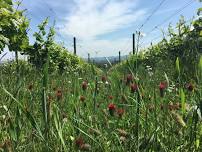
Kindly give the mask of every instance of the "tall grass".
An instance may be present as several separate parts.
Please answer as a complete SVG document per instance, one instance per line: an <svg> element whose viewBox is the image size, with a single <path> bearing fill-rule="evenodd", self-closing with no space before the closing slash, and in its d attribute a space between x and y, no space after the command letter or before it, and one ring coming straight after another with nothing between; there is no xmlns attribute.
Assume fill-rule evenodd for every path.
<svg viewBox="0 0 202 152"><path fill-rule="evenodd" d="M85 150L90 151L201 151L202 133L202 124L200 115L202 107L201 98L201 94L202 58L199 63L197 75L199 81L194 83L194 91L189 91L184 85L172 87L171 84L175 81L165 77L165 80L169 79L169 84L165 90L165 94L163 98L159 94L159 82L164 81L160 78L158 84L149 77L147 72L138 71L138 75L135 76L132 66L127 67L133 76L133 83L138 83L138 91L132 94L130 86L126 84L124 76L129 73L120 73L115 70L113 72L97 74L93 68L84 74L77 72L66 73L60 74L56 73L48 73L48 60L44 67L43 71L40 72L29 65L24 66L19 62L19 70L21 74L19 87L16 84L15 64L1 66L0 111L0 150L21 151L81 151ZM111 115L108 106L112 102L116 108L113 115ZM87 90L82 90L82 82L88 80ZM107 75L106 83L101 80L101 75ZM79 96L84 96L86 100L81 100ZM18 89L18 98L14 95ZM179 69L184 67L180 64ZM176 65L177 70L178 65L177 60ZM62 94L57 95L58 91Z"/></svg>

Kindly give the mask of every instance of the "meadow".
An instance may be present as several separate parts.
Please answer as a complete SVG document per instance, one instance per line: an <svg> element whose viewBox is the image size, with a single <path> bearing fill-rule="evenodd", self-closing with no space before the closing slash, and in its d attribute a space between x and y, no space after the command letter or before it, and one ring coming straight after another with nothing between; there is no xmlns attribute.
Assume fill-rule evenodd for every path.
<svg viewBox="0 0 202 152"><path fill-rule="evenodd" d="M173 27L169 27L169 36L156 44L152 44L146 50L136 51L132 54L127 59L113 66L108 60L108 69L101 65L98 67L92 63L88 63L74 54L72 54L61 44L55 43L54 38L55 32L53 27L48 28L48 18L43 21L38 27L38 31L32 36L36 39L33 45L29 44L29 38L26 31L29 26L29 22L23 14L23 11L14 9L13 4L11 0L5 1L0 1L1 18L0 23L0 63L4 56L3 49L7 46L9 50L15 52L15 60L0 64L0 147L0 151L14 152L15 151L23 151L27 152L34 151L75 151L122 152L129 151L170 152L198 152L202 151L202 42L202 18L195 19L188 25L182 17L177 25L178 31L173 33ZM27 62L19 59L19 53L28 56ZM199 15L202 9L198 9Z"/></svg>
<svg viewBox="0 0 202 152"><path fill-rule="evenodd" d="M187 83L185 86L173 85L169 79L158 83L153 82L154 75L151 80L139 77L132 73L121 75L116 71L112 73L98 73L98 75L92 73L91 69L86 74L74 72L75 73L53 74L47 75L36 70L28 65L24 66L20 65L20 77L18 80L16 76L15 64L11 63L10 65L4 65L1 69L1 131L0 135L1 139L1 149L6 151L76 151L80 150L99 151L201 151L201 139L202 129L200 108L201 100L201 83L197 84ZM202 60L201 58L199 68L202 68Z"/></svg>

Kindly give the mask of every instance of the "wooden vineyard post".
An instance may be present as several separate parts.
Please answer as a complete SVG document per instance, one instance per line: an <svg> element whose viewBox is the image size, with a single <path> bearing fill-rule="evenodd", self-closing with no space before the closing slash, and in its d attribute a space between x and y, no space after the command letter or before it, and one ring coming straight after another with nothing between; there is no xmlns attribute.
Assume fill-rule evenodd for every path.
<svg viewBox="0 0 202 152"><path fill-rule="evenodd" d="M135 53L135 34L133 32L133 56Z"/></svg>
<svg viewBox="0 0 202 152"><path fill-rule="evenodd" d="M76 55L76 38L74 36L73 40L74 44L74 55Z"/></svg>
<svg viewBox="0 0 202 152"><path fill-rule="evenodd" d="M119 50L119 64L121 61L121 52Z"/></svg>
<svg viewBox="0 0 202 152"><path fill-rule="evenodd" d="M90 63L90 53L88 53L88 63Z"/></svg>

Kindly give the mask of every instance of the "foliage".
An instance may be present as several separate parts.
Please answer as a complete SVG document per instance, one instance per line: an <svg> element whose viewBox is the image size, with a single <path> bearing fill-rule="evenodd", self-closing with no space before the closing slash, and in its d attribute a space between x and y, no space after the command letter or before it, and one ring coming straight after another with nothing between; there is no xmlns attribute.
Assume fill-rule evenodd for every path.
<svg viewBox="0 0 202 152"><path fill-rule="evenodd" d="M30 46L29 49L26 50L25 54L29 56L29 62L35 65L36 67L41 69L46 62L48 53L52 44L53 44L54 31L53 28L50 28L49 32L47 35L45 28L45 27L48 23L48 19L47 17L39 26L38 24L39 32L35 32L33 36L35 37L36 41L33 46ZM44 37L47 36L46 38Z"/></svg>
<svg viewBox="0 0 202 152"><path fill-rule="evenodd" d="M121 72L123 69L127 69L124 67L130 65L131 69L135 71L134 63L137 61L138 65L140 65L140 69L144 64L145 71L147 66L149 66L152 68L152 72L156 73L160 77L158 78L163 78L163 73L167 73L169 77L175 79L177 78L177 74L175 71L175 67L173 63L175 63L176 59L179 58L180 64L184 67L180 70L182 70L182 79L187 80L193 79L196 80L194 73L196 73L196 68L192 68L194 67L198 64L199 58L202 52L201 34L202 22L202 18L198 18L197 20L193 21L191 25L187 25L183 18L182 17L176 27L177 28L177 32L170 26L168 30L169 34L167 39L165 38L157 44L152 46L145 50L142 50L138 55L137 60L136 57L134 56L130 57L128 60L116 66L117 70L120 69ZM115 68L114 66L113 69Z"/></svg>
<svg viewBox="0 0 202 152"><path fill-rule="evenodd" d="M68 52L68 50L63 46L61 45L63 44L58 44L54 43L50 48L51 49L50 54L50 60L51 58L50 63L52 68L57 69L61 72L68 71L72 71L77 68L77 67L80 63L80 59L76 56Z"/></svg>
<svg viewBox="0 0 202 152"><path fill-rule="evenodd" d="M13 4L12 0L1 0L0 3L0 46L0 54L3 49L4 49L5 45L7 45L10 51L14 51L23 52L27 47L29 42L27 34L27 29L29 25L29 22L25 16L23 15L24 11L25 10L22 11L18 10L20 3L17 4L17 8L15 9L13 8Z"/></svg>
<svg viewBox="0 0 202 152"><path fill-rule="evenodd" d="M0 46L1 52L4 48L6 44L10 51L21 52L21 54L27 55L29 59L29 62L36 66L39 70L42 68L47 59L47 54L50 53L50 67L52 71L59 70L60 72L76 70L81 67L80 63L82 63L79 58L69 53L67 49L61 44L57 44L54 40L55 30L54 32L54 27L50 27L48 34L46 28L48 22L48 18L43 21L38 27L39 31L34 33L35 41L34 45L29 45L29 41L27 35L27 30L29 23L25 16L23 15L24 11L19 11L18 8L21 3L17 3L17 7L15 10L14 8L12 0L8 0L4 1L0 1L0 12L1 10L0 17L1 18L0 25Z"/></svg>
<svg viewBox="0 0 202 152"><path fill-rule="evenodd" d="M61 44L57 44L54 40L54 33L55 35L54 27L49 28L49 32L47 35L46 28L46 27L48 23L48 18L42 22L38 27L39 31L34 33L34 36L36 40L33 46L29 46L29 49L26 50L25 53L29 58L29 62L36 66L39 69L41 69L45 63L47 59L47 55L49 52L50 60L49 67L51 71L68 72L73 71L77 71L82 70L81 65L85 63L79 59L79 57L72 54L68 52L68 50Z"/></svg>

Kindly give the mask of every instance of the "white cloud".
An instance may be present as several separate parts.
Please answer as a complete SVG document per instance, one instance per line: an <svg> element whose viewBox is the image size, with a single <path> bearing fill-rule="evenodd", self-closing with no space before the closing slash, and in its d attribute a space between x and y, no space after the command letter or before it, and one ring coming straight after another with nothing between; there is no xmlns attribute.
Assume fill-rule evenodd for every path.
<svg viewBox="0 0 202 152"><path fill-rule="evenodd" d="M117 32L120 30L126 29L129 27L134 26L135 21L142 19L145 13L145 10L137 10L138 0L87 0L89 1L83 0L75 0L73 9L71 7L71 12L66 18L65 29L61 30L61 34L65 34L69 36L74 36L84 42L82 45L83 52L88 50L89 46L92 49L91 53L93 53L92 51L96 51L100 50L102 51L98 56L105 56L107 53L107 56L115 54L112 51L117 49L124 45L125 38L119 38L115 40L106 39L102 40L98 39L98 36L106 35L112 32Z"/></svg>
<svg viewBox="0 0 202 152"><path fill-rule="evenodd" d="M87 0L76 0L75 3L75 8L73 8L71 14L66 17L67 21L65 25L66 29L65 27L62 32L63 32L69 35L75 36L82 39L95 39L97 36L110 33L127 27L131 25L133 23L140 17L144 14L144 10L140 10L134 11L134 10L137 5L138 0L126 0L122 1L116 0L104 0L100 1L92 0L85 1Z"/></svg>

